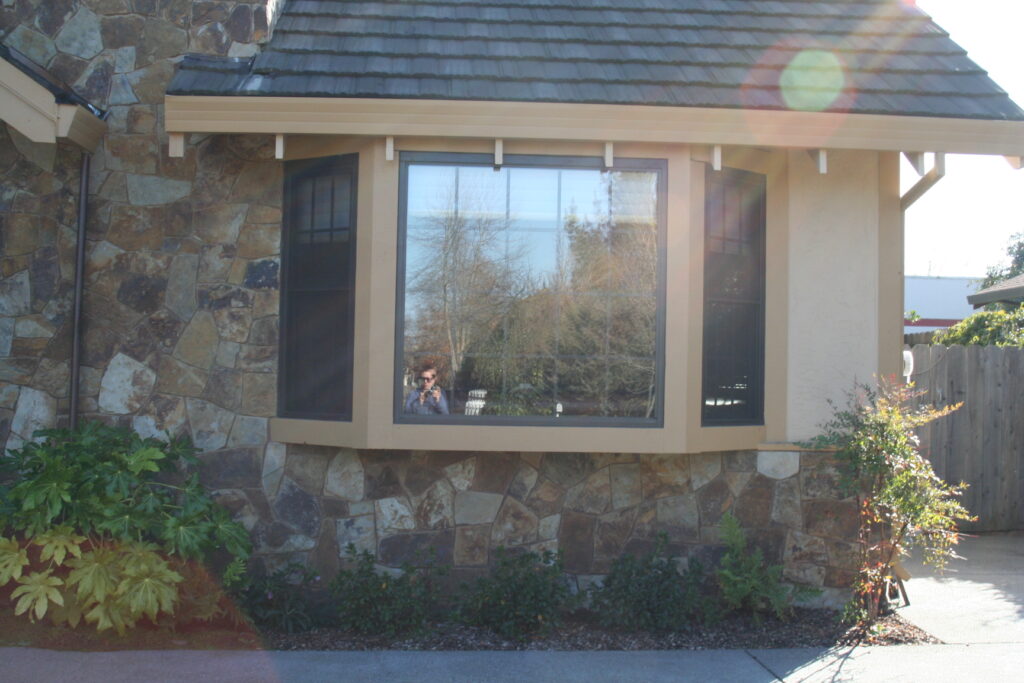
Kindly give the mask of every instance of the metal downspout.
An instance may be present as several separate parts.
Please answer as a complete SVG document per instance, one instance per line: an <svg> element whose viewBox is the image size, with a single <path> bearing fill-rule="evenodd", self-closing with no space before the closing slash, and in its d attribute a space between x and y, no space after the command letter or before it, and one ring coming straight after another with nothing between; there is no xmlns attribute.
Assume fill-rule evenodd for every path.
<svg viewBox="0 0 1024 683"><path fill-rule="evenodd" d="M79 381L81 336L81 317L84 282L84 273L87 213L88 209L88 183L90 168L91 154L83 151L80 174L80 189L78 203L77 228L76 261L74 288L73 326L70 375L69 426L72 430L77 427L78 415Z"/></svg>

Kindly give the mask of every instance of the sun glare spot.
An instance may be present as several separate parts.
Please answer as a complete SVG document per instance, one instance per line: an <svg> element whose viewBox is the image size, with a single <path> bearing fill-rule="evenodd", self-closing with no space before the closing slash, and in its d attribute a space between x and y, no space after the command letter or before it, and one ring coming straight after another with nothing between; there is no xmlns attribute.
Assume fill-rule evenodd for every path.
<svg viewBox="0 0 1024 683"><path fill-rule="evenodd" d="M798 52L782 72L779 83L784 101L790 109L802 111L822 111L830 107L840 95L846 82L843 66L838 58L831 52L818 49L808 49Z"/></svg>

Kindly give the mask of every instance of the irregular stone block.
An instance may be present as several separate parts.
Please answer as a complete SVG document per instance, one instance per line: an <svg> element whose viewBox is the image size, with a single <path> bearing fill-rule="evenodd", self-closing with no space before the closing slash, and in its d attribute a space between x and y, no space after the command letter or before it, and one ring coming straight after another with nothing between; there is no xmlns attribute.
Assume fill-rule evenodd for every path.
<svg viewBox="0 0 1024 683"><path fill-rule="evenodd" d="M128 173L126 179L129 201L135 206L162 205L172 203L189 195L192 188L191 182L182 180L175 180L159 176L143 175Z"/></svg>
<svg viewBox="0 0 1024 683"><path fill-rule="evenodd" d="M699 509L701 524L706 525L716 525L724 513L731 508L735 499L727 484L723 480L719 479L707 485L697 492L698 505Z"/></svg>
<svg viewBox="0 0 1024 683"><path fill-rule="evenodd" d="M350 544L354 545L357 552L367 551L375 555L377 550L374 517L370 515L364 515L336 520L336 535L339 552L342 558L347 556L347 546Z"/></svg>
<svg viewBox="0 0 1024 683"><path fill-rule="evenodd" d="M800 460L800 453L793 451L760 451L757 456L757 471L767 477L779 480L794 476L799 472Z"/></svg>
<svg viewBox="0 0 1024 683"><path fill-rule="evenodd" d="M490 525L482 525L478 526L461 526L456 529L454 545L454 566L482 566L487 565L490 533Z"/></svg>
<svg viewBox="0 0 1024 683"><path fill-rule="evenodd" d="M226 409L236 411L240 407L242 392L242 373L222 367L214 366L202 391L201 397Z"/></svg>
<svg viewBox="0 0 1024 683"><path fill-rule="evenodd" d="M252 321L252 311L247 308L225 308L212 311L220 339L242 343L248 339ZM254 369L248 368L243 366L243 369Z"/></svg>
<svg viewBox="0 0 1024 683"><path fill-rule="evenodd" d="M289 478L285 476L273 505L273 509L277 518L308 537L317 537L321 523L321 514L319 502L316 497L310 494Z"/></svg>
<svg viewBox="0 0 1024 683"><path fill-rule="evenodd" d="M261 373L244 373L242 385L243 389L242 410L247 414L271 417L276 414L277 394L277 374Z"/></svg>
<svg viewBox="0 0 1024 683"><path fill-rule="evenodd" d="M189 397L197 397L201 395L207 382L207 372L181 362L167 355L162 355L159 359L159 369L156 390L162 393L174 394Z"/></svg>
<svg viewBox="0 0 1024 683"><path fill-rule="evenodd" d="M197 309L196 292L196 283L199 265L199 254L180 253L173 258L168 275L167 287L165 295L165 306L182 320L190 320Z"/></svg>
<svg viewBox="0 0 1024 683"><path fill-rule="evenodd" d="M46 64L56 55L56 48L52 40L46 36L23 25L18 26L5 37L4 43L20 52L37 64Z"/></svg>
<svg viewBox="0 0 1024 683"><path fill-rule="evenodd" d="M838 461L830 454L806 452L801 454L801 467L800 476L802 493L805 498L840 498L839 481L840 477Z"/></svg>
<svg viewBox="0 0 1024 683"><path fill-rule="evenodd" d="M752 472L756 470L757 451L734 451L723 454L723 466L726 471L741 472Z"/></svg>
<svg viewBox="0 0 1024 683"><path fill-rule="evenodd" d="M418 528L427 529L439 529L454 526L454 504L455 490L447 480L441 479L428 488L419 501L416 508L416 520Z"/></svg>
<svg viewBox="0 0 1024 683"><path fill-rule="evenodd" d="M798 530L802 528L801 496L798 477L791 478L777 482L776 485L771 517L772 521L788 528Z"/></svg>
<svg viewBox="0 0 1024 683"><path fill-rule="evenodd" d="M612 508L617 510L639 504L642 499L642 487L640 466L637 462L630 464L613 464L609 468Z"/></svg>
<svg viewBox="0 0 1024 683"><path fill-rule="evenodd" d="M364 499L364 471L362 463L356 451L346 448L339 451L332 459L327 469L324 490L325 494L349 501L358 501Z"/></svg>
<svg viewBox="0 0 1024 683"><path fill-rule="evenodd" d="M266 497L271 498L276 497L284 472L287 449L285 444L277 442L268 442L265 446L261 477L262 488Z"/></svg>
<svg viewBox="0 0 1024 683"><path fill-rule="evenodd" d="M591 568L593 564L594 534L597 520L593 517L567 510L563 513L560 536L560 547L563 551L564 565L567 572L574 573L591 573Z"/></svg>
<svg viewBox="0 0 1024 683"><path fill-rule="evenodd" d="M823 567L829 564L829 558L824 540L800 532L791 530L788 534L783 554L784 561L787 565L794 564L811 564Z"/></svg>
<svg viewBox="0 0 1024 683"><path fill-rule="evenodd" d="M336 452L334 448L323 446L316 446L292 444L288 449L288 456L285 469L286 476L291 478L306 490L319 496L323 488L328 468Z"/></svg>
<svg viewBox="0 0 1024 683"><path fill-rule="evenodd" d="M256 290L263 289L279 289L279 275L280 265L278 259L273 258L247 262L243 283L245 287Z"/></svg>
<svg viewBox="0 0 1024 683"><path fill-rule="evenodd" d="M826 567L810 564L797 563L793 564L785 564L783 570L783 578L794 583L817 587L824 585L826 573Z"/></svg>
<svg viewBox="0 0 1024 683"><path fill-rule="evenodd" d="M755 475L737 499L734 510L734 514L743 527L761 527L768 526L772 514L775 491L774 481L760 475Z"/></svg>
<svg viewBox="0 0 1024 683"><path fill-rule="evenodd" d="M561 519L560 513L542 518L539 522L538 529L538 535L541 540L551 540L557 538Z"/></svg>
<svg viewBox="0 0 1024 683"><path fill-rule="evenodd" d="M537 540L538 524L538 518L527 508L514 498L506 497L492 526L491 544L498 546L516 546L531 543Z"/></svg>
<svg viewBox="0 0 1024 683"><path fill-rule="evenodd" d="M0 319L0 337L4 335L4 327L5 323L14 323L14 336L25 338L29 337L42 338L49 338L53 336L56 330L53 324L42 315L31 315L19 318L15 321L10 319ZM0 350L2 350L3 342L1 337L0 340Z"/></svg>
<svg viewBox="0 0 1024 683"><path fill-rule="evenodd" d="M12 435L16 435L24 441L32 440L34 432L41 429L55 427L57 404L55 399L47 394L34 388L25 386L21 388L9 430ZM8 448L13 448L13 444L8 444Z"/></svg>
<svg viewBox="0 0 1024 683"><path fill-rule="evenodd" d="M649 499L682 494L690 492L690 460L686 455L672 454L641 455L641 473L643 497Z"/></svg>
<svg viewBox="0 0 1024 683"><path fill-rule="evenodd" d="M116 414L128 414L137 412L151 393L156 381L156 375L150 368L127 356L119 353L109 363L102 379L99 396L99 407L106 412Z"/></svg>
<svg viewBox="0 0 1024 683"><path fill-rule="evenodd" d="M117 293L117 300L134 311L143 314L152 314L159 309L163 301L166 288L166 279L161 277L154 277L143 274L129 274L122 281Z"/></svg>
<svg viewBox="0 0 1024 683"><path fill-rule="evenodd" d="M434 563L443 565L452 563L454 548L455 534L453 530L438 531L404 534L381 539L379 546L378 560L381 564L396 567L406 564L414 566L422 566L429 563Z"/></svg>
<svg viewBox="0 0 1024 683"><path fill-rule="evenodd" d="M0 357L9 356L14 336L16 326L16 322L14 318L4 317L0 317Z"/></svg>
<svg viewBox="0 0 1024 683"><path fill-rule="evenodd" d="M206 401L189 397L186 401L186 407L189 419L193 443L202 451L218 450L226 444L234 418L235 414Z"/></svg>
<svg viewBox="0 0 1024 683"><path fill-rule="evenodd" d="M525 501L531 491L536 484L538 477L538 473L536 469L530 465L522 464L519 468L509 487L508 494L516 498L521 501Z"/></svg>
<svg viewBox="0 0 1024 683"><path fill-rule="evenodd" d="M609 513L599 518L595 533L595 557L604 560L612 560L620 556L624 547L630 536L637 513L636 508L630 508Z"/></svg>
<svg viewBox="0 0 1024 683"><path fill-rule="evenodd" d="M518 456L506 453L485 453L476 457L475 474L471 490L494 493L505 493L518 468Z"/></svg>
<svg viewBox="0 0 1024 683"><path fill-rule="evenodd" d="M455 489L459 491L466 491L471 486L475 476L475 470L476 458L467 458L459 462L444 467L444 472Z"/></svg>
<svg viewBox="0 0 1024 683"><path fill-rule="evenodd" d="M258 259L278 255L280 251L281 229L278 221L278 225L260 225L246 224L241 229L237 244L238 256L247 259ZM252 220L253 211L250 207L247 220Z"/></svg>
<svg viewBox="0 0 1024 683"><path fill-rule="evenodd" d="M211 489L259 489L261 482L261 470L258 463L255 450L250 448L240 448L207 453L199 455L199 471L200 481L207 487Z"/></svg>
<svg viewBox="0 0 1024 683"><path fill-rule="evenodd" d="M166 438L166 432L177 436L186 426L186 413L184 401L180 397L157 394L150 398L143 410L132 419L132 427L143 437Z"/></svg>
<svg viewBox="0 0 1024 683"><path fill-rule="evenodd" d="M579 483L594 471L593 457L584 453L549 453L544 456L540 469L540 476L549 479L560 486L567 489Z"/></svg>
<svg viewBox="0 0 1024 683"><path fill-rule="evenodd" d="M375 513L378 536L383 537L405 531L413 531L416 527L413 511L404 496L381 499L375 501Z"/></svg>
<svg viewBox="0 0 1024 683"><path fill-rule="evenodd" d="M699 453L690 456L690 467L691 485L694 490L698 490L709 483L722 472L722 459L720 453Z"/></svg>
<svg viewBox="0 0 1024 683"><path fill-rule="evenodd" d="M267 439L267 418L239 415L235 419L228 440L228 447L249 446L262 446Z"/></svg>
<svg viewBox="0 0 1024 683"><path fill-rule="evenodd" d="M504 497L499 494L469 491L458 491L455 496L454 509L455 523L460 525L465 524L482 524L494 522Z"/></svg>
<svg viewBox="0 0 1024 683"><path fill-rule="evenodd" d="M526 501L528 506L540 517L544 517L557 513L562 509L566 491L549 480L541 479L539 483L536 485Z"/></svg>
<svg viewBox="0 0 1024 683"><path fill-rule="evenodd" d="M400 456L379 454L375 453L363 460L363 464L365 475L365 498L374 500L402 495L403 491L400 481L400 472L406 460Z"/></svg>
<svg viewBox="0 0 1024 683"><path fill-rule="evenodd" d="M669 497L657 499L656 510L658 525L658 530L667 532L670 540L674 542L696 542L700 540L700 528L697 498L695 494L685 494L687 495Z"/></svg>
<svg viewBox="0 0 1024 683"><path fill-rule="evenodd" d="M565 507L571 509L592 514L600 514L608 510L611 504L611 488L608 469L602 469L568 490L565 499Z"/></svg>
<svg viewBox="0 0 1024 683"><path fill-rule="evenodd" d="M55 46L61 51L85 60L93 59L104 47L101 38L99 17L87 7L81 7L64 25L56 37Z"/></svg>
<svg viewBox="0 0 1024 683"><path fill-rule="evenodd" d="M857 538L859 527L859 519L856 503L852 501L820 500L805 500L803 504L804 526L806 533L816 536L826 537L849 541Z"/></svg>
<svg viewBox="0 0 1024 683"><path fill-rule="evenodd" d="M212 314L207 311L197 311L183 332L174 350L174 356L189 364L204 369L209 369L215 356L219 339L216 326Z"/></svg>
<svg viewBox="0 0 1024 683"><path fill-rule="evenodd" d="M29 272L25 269L13 275L0 281L0 316L14 317L31 314L30 279Z"/></svg>

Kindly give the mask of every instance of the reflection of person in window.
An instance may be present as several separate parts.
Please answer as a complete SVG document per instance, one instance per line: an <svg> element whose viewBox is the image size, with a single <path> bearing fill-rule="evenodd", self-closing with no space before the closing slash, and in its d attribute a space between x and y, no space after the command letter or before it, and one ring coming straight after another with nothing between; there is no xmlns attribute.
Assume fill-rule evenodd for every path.
<svg viewBox="0 0 1024 683"><path fill-rule="evenodd" d="M417 374L417 387L410 392L405 402L404 412L408 414L424 415L449 414L448 404L443 391L436 383L437 372L435 367L431 365L424 365Z"/></svg>

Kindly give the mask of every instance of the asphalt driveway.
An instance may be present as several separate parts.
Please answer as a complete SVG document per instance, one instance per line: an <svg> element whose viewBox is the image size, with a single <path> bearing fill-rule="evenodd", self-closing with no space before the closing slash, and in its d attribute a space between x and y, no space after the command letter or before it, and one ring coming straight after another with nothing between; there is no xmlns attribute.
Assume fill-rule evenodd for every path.
<svg viewBox="0 0 1024 683"><path fill-rule="evenodd" d="M1024 532L985 533L963 539L956 549L964 560L954 560L942 575L922 564L917 557L905 564L913 577L906 585L911 605L898 611L904 618L948 644L965 644L1024 643Z"/></svg>

